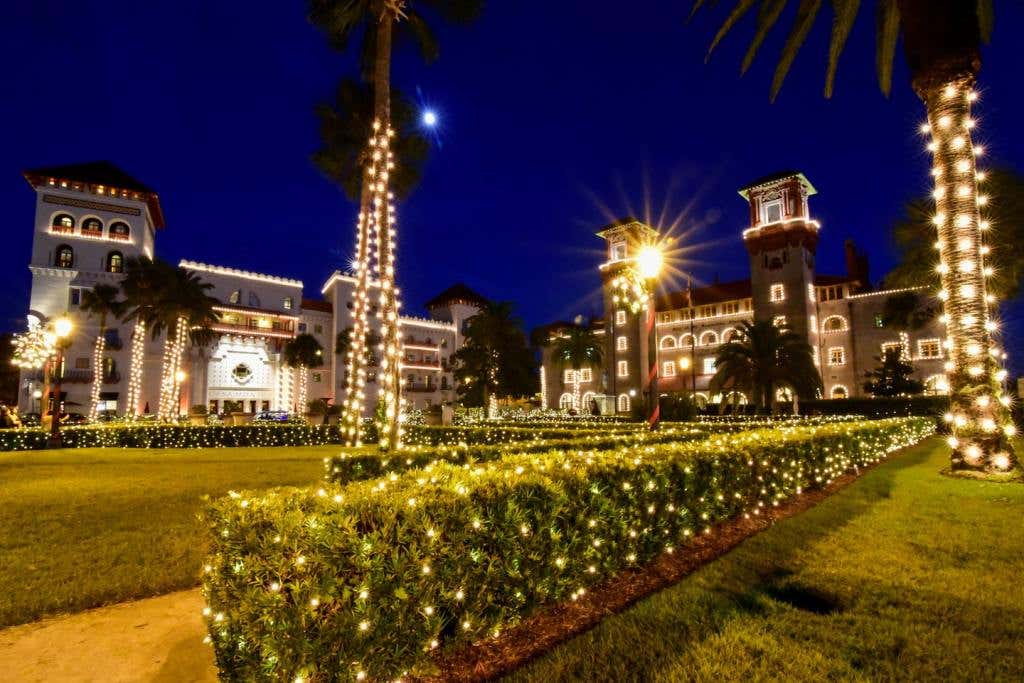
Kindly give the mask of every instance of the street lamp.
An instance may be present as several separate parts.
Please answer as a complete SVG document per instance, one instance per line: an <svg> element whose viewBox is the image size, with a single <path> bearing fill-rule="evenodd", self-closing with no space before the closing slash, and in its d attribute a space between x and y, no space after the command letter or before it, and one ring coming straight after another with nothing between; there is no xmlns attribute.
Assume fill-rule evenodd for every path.
<svg viewBox="0 0 1024 683"><path fill-rule="evenodd" d="M635 272L644 284L648 297L646 327L648 351L652 364L647 376L647 409L649 430L656 430L660 419L658 380L660 371L657 351L655 285L664 264L664 252L657 244L646 244L639 249L635 258Z"/></svg>
<svg viewBox="0 0 1024 683"><path fill-rule="evenodd" d="M54 399L54 408L51 412L51 425L50 434L47 444L47 448L59 448L63 445L59 429L62 410L61 402L63 367L63 352L66 341L73 329L73 325L70 319L66 317L61 317L54 321L52 326L55 339L54 346L56 350L55 360Z"/></svg>

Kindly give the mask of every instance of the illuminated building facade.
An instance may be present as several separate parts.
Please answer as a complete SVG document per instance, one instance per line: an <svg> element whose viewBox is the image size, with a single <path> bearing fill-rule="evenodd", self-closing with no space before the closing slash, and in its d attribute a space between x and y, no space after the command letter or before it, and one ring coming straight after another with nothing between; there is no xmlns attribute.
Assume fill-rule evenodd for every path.
<svg viewBox="0 0 1024 683"><path fill-rule="evenodd" d="M66 350L61 391L67 412L89 413L94 372L103 372L99 411L115 413L156 413L159 399L163 338L151 339L147 333L141 346L142 370L132 393L130 373L134 324L108 320L104 368L93 368L92 349L99 331L98 322L80 309L83 292L99 283L120 284L125 260L139 255L154 256L156 234L165 224L158 194L108 161L31 170L24 174L37 196L32 254L29 266L32 278L28 316L40 323L67 314L74 324L71 346ZM302 281L183 259L179 264L214 286L208 293L218 300L215 341L207 346L186 348L178 404L183 414L192 406L206 406L212 412L223 412L226 402L241 403L244 413L275 410L304 412L305 406L297 406L300 382L305 381L307 400L323 399L340 404L345 394L345 355L335 353L338 335L351 327L355 278L336 271L321 289L322 298L304 298ZM451 356L462 342L463 322L478 310L483 298L459 284L428 302L429 318L403 316L398 320L403 333L402 368L406 406L419 409L456 400ZM312 335L323 349L323 366L307 370L305 379L283 363L284 344L303 332ZM19 394L20 412L42 412L43 371L23 370ZM366 392L366 413L376 405L375 359L371 357ZM370 315L371 330L376 330L377 317Z"/></svg>
<svg viewBox="0 0 1024 683"><path fill-rule="evenodd" d="M913 364L915 377L923 381L931 394L948 390L943 368L948 356L937 300L926 290L871 290L866 257L848 239L844 246L847 273L840 275L819 274L815 268L821 225L810 216L809 199L817 191L800 172L783 172L757 180L738 191L750 206L750 225L741 233L750 263L750 278L658 294L656 301L656 351L660 393L692 394L699 402L720 401L708 389L719 347L731 339L743 321L766 320L786 325L808 340L821 375L826 399L863 396L864 373L877 367L881 354L894 347ZM633 312L616 299L611 274L618 264L634 259L639 247L658 235L653 228L633 219L624 219L596 233L607 242L607 261L600 266L604 296L603 318L590 323L605 344L603 365L581 370L581 411L590 411L595 403L602 412L628 412L642 399L651 357L646 331L646 311ZM920 293L922 307L934 306L937 314L917 329L901 329L886 323L883 314L888 299L907 291ZM573 402L573 370L558 367L548 349L543 354L543 394L549 407L569 409ZM555 336L564 324L554 324L549 331Z"/></svg>

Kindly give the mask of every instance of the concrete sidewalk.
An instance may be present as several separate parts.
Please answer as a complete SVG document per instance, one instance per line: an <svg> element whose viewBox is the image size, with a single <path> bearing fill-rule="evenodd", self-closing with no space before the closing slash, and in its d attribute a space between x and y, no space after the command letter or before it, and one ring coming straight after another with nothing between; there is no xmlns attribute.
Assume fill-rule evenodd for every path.
<svg viewBox="0 0 1024 683"><path fill-rule="evenodd" d="M140 682L213 682L217 680L211 647L202 642L206 634L201 614L203 599L197 589L116 605L0 630L0 679L27 683L67 681Z"/></svg>

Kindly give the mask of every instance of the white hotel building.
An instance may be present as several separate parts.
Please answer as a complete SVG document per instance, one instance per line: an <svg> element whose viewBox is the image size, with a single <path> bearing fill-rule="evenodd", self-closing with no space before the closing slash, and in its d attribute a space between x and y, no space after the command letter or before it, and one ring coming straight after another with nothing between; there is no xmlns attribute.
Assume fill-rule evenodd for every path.
<svg viewBox="0 0 1024 683"><path fill-rule="evenodd" d="M92 353L99 323L79 310L83 291L99 283L119 284L125 260L138 255L154 256L157 232L166 226L158 194L108 161L29 170L23 174L37 194L33 245L29 268L32 279L28 316L42 322L68 314L75 330L65 355L61 392L68 412L88 412L94 372L103 372L102 409L123 414L132 408L138 412L157 412L163 339L146 340L141 394L137 406L126 406L133 323L108 321L105 368L92 368ZM341 403L345 388L345 358L334 351L337 334L352 326L351 302L356 280L338 270L329 277L316 298L304 298L302 281L183 259L179 264L213 285L210 294L219 301L216 339L210 346L188 349L179 407L183 413L197 404L219 413L226 401L241 401L246 412L276 410L304 412L305 406L298 406L298 371L283 365L283 344L300 333L311 333L323 348L324 366L307 371L307 398ZM451 357L463 342L464 321L475 313L482 298L463 285L456 285L427 303L430 318L401 317L406 405L419 409L456 400ZM42 371L22 371L18 407L21 412L41 412ZM368 412L376 405L376 378L372 361L366 389Z"/></svg>

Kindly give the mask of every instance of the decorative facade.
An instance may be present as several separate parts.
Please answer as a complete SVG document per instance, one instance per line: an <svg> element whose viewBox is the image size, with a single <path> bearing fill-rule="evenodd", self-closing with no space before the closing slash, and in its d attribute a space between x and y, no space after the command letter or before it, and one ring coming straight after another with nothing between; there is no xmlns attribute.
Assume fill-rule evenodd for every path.
<svg viewBox="0 0 1024 683"><path fill-rule="evenodd" d="M786 325L808 340L822 377L825 399L864 396L865 373L879 366L879 357L889 348L899 349L903 358L912 361L916 377L924 382L929 393L944 393L947 389L944 366L948 362L944 327L938 315L915 329L895 328L883 316L888 298L910 291L920 293L922 306L939 308L932 292L918 290L871 290L866 257L848 240L845 245L846 275L818 274L815 266L821 225L810 216L809 199L817 190L799 172L782 172L753 182L738 191L750 206L750 225L741 233L750 263L750 279L661 293L655 299L656 316L653 353L657 361L659 393L691 394L699 402L718 402L724 397L711 395L708 387L715 370L715 358L721 345L731 340L743 321L767 320ZM643 309L636 313L616 299L610 273L636 257L637 249L658 233L635 219L624 219L606 227L596 234L607 242L607 261L599 266L603 281L604 305L603 318L590 323L604 342L603 366L583 369L581 411L591 410L595 402L602 412L628 412L643 398L652 358ZM541 392L548 407L573 408L573 371L558 367L548 350L544 351ZM554 324L549 329L553 335L566 324Z"/></svg>
<svg viewBox="0 0 1024 683"><path fill-rule="evenodd" d="M64 355L61 392L67 412L88 413L94 372L103 372L100 410L115 414L157 412L163 339L145 336L137 395L131 399L129 370L134 324L108 320L104 368L92 368L92 349L99 331L98 322L80 310L83 292L98 283L120 284L125 259L142 255L154 257L156 232L166 227L158 194L109 162L35 169L24 174L38 196L30 268L32 279L28 318L42 323L67 314L76 330ZM211 345L187 348L178 400L180 413L200 404L212 412L223 412L226 402L241 403L244 412L278 411L303 412L306 407L297 405L302 382L308 400L321 399L340 404L345 392L345 357L336 350L338 335L352 326L352 301L356 279L340 271L333 273L321 289L322 298L304 298L302 281L183 259L179 264L214 286L208 293L218 300L219 321L212 328L217 334ZM464 321L478 311L483 298L458 284L428 302L429 318L401 316L404 395L407 407L424 408L456 400L451 357L463 342ZM304 332L313 335L323 349L323 366L307 370L305 377L283 364L283 349L287 341ZM22 371L19 399L20 412L42 412L43 371ZM376 359L371 356L366 394L367 413L376 405ZM371 312L370 325L375 331L380 323Z"/></svg>

